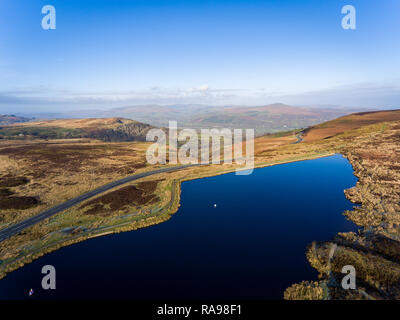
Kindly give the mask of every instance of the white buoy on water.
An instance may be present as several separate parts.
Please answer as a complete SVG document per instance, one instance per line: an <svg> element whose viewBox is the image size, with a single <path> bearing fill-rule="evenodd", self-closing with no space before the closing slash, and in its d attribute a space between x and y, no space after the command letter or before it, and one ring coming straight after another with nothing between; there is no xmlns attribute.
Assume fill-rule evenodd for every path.
<svg viewBox="0 0 400 320"><path fill-rule="evenodd" d="M217 207L216 203L215 205L214 203L214 207Z"/></svg>

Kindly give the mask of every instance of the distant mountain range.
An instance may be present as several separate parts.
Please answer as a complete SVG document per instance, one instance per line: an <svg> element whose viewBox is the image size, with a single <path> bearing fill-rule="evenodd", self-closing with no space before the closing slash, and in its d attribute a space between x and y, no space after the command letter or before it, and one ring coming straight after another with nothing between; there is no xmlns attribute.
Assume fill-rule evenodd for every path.
<svg viewBox="0 0 400 320"><path fill-rule="evenodd" d="M363 111L368 111L368 109L339 107L335 106L321 107L298 107L278 103L274 104L256 107L236 106L212 106L192 104L184 105L143 105L115 108L107 110L85 110L74 112L55 114L36 114L35 116L39 118L62 118L121 117L135 120L144 123L159 127L164 127L168 126L168 121L173 120L178 121L178 127L183 128L254 128L257 134L271 133L306 127L327 121L351 113Z"/></svg>
<svg viewBox="0 0 400 320"><path fill-rule="evenodd" d="M323 123L307 128L304 132L303 137L304 141L313 141L326 139L351 130L357 129L362 127L379 123L396 121L400 121L400 109L396 110L387 110L355 113L345 116ZM384 130L385 125L382 125L382 130Z"/></svg>

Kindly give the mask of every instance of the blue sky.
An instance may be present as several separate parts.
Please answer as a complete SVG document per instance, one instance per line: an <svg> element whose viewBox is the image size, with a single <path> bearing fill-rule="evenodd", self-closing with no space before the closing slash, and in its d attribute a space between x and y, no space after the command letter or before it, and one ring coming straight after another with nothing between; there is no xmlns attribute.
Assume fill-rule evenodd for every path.
<svg viewBox="0 0 400 320"><path fill-rule="evenodd" d="M62 111L66 108L73 110L123 106L152 103L164 104L183 103L257 105L279 102L301 105L325 104L367 107L400 107L400 0L324 0L218 1L88 0L0 0L0 112ZM341 7L347 4L354 5L357 11L357 30L344 30L341 26ZM57 30L43 30L41 26L42 17L41 8L48 3L56 8Z"/></svg>

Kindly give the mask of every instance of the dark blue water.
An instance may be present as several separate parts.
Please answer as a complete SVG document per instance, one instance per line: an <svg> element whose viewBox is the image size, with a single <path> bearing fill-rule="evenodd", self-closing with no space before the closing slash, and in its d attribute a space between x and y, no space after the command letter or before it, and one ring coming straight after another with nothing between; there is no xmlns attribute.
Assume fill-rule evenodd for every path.
<svg viewBox="0 0 400 320"><path fill-rule="evenodd" d="M341 213L353 205L345 198L343 190L355 185L356 181L351 166L346 159L336 156L257 169L249 177L229 174L182 183L181 208L168 222L140 230L97 238L57 250L10 274L0 282L0 299L28 298L28 289L33 288L35 292L31 298L138 298L142 299L207 298L247 299L254 298L281 299L286 288L295 282L306 280L316 280L317 274L309 265L305 257L306 246L315 240L330 240L337 232L354 230L355 226L345 220ZM54 265L57 272L57 289L44 291L41 287L41 267L47 264Z"/></svg>

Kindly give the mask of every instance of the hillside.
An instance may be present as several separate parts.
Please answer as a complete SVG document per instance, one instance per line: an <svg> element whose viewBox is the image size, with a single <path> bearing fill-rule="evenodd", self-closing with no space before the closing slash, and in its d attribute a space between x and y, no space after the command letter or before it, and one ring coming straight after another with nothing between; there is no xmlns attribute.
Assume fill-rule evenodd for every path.
<svg viewBox="0 0 400 320"><path fill-rule="evenodd" d="M55 115L59 118L85 118L102 117L106 118L115 117L119 117L127 119L134 119L137 121L147 123L159 127L167 127L169 120L175 120L180 124L185 122L192 117L199 114L203 114L223 108L224 107L220 107L192 104L160 105L152 104L147 105L137 105L124 107L120 107L107 110L85 110L62 113ZM39 116L53 119L54 115L37 115Z"/></svg>
<svg viewBox="0 0 400 320"><path fill-rule="evenodd" d="M303 137L306 142L315 141L323 139L326 139L351 130L360 128L364 126L370 125L382 122L387 122L396 121L400 120L400 110L389 110L385 111L381 111L367 112L356 113L341 117L337 119L320 124L306 129Z"/></svg>
<svg viewBox="0 0 400 320"><path fill-rule="evenodd" d="M8 125L16 123L26 122L32 120L32 118L23 117L19 116L11 115L0 115L0 125Z"/></svg>
<svg viewBox="0 0 400 320"><path fill-rule="evenodd" d="M120 118L93 118L91 119L71 119L45 120L35 121L27 123L19 123L6 126L0 127L0 137L5 138L40 138L44 139L87 138L92 138L104 141L144 141L147 132L154 127L137 121Z"/></svg>
<svg viewBox="0 0 400 320"><path fill-rule="evenodd" d="M58 118L73 118L77 117L82 118L103 117L108 118L115 117L119 117L127 119L132 119L158 127L167 127L170 120L178 121L178 127L184 128L254 128L257 134L271 133L307 127L313 125L337 118L344 115L364 110L358 109L331 107L301 107L291 106L280 103L255 107L241 106L213 106L194 104L160 105L140 105L116 108L108 110L89 110L70 113L60 114Z"/></svg>
<svg viewBox="0 0 400 320"><path fill-rule="evenodd" d="M310 108L289 106L284 104L275 104L257 107L233 107L225 108L215 111L200 114L187 119L184 124L185 126L202 127L211 127L220 128L224 127L237 128L254 128L258 134L270 133L293 129L302 128L336 118L347 113L343 110Z"/></svg>
<svg viewBox="0 0 400 320"><path fill-rule="evenodd" d="M191 118L197 115L211 112L224 107L217 107L193 104L183 105L141 105L111 109L109 112L115 115L140 121L159 127L168 126L168 120L174 120L178 121L178 124L189 123Z"/></svg>

